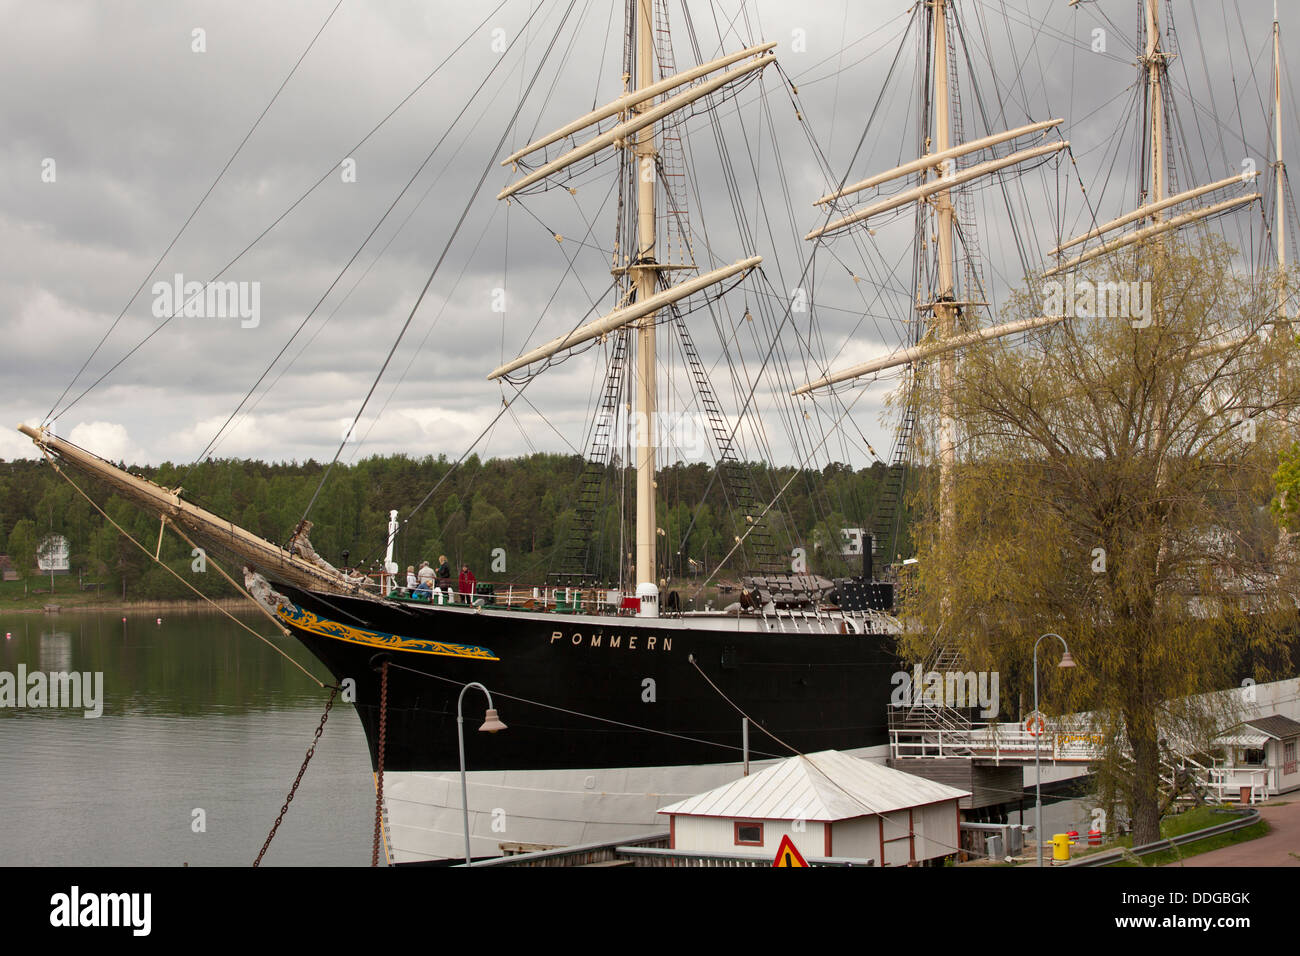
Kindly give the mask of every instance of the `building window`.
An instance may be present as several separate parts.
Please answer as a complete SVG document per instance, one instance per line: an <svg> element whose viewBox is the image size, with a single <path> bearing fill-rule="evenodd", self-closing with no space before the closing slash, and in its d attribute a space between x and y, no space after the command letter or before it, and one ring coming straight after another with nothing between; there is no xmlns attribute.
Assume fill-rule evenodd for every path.
<svg viewBox="0 0 1300 956"><path fill-rule="evenodd" d="M763 846L763 824L759 822L734 822L734 844L741 846Z"/></svg>
<svg viewBox="0 0 1300 956"><path fill-rule="evenodd" d="M1297 745L1295 741L1284 743L1284 763L1283 772L1288 775L1296 772L1297 766Z"/></svg>
<svg viewBox="0 0 1300 956"><path fill-rule="evenodd" d="M1244 765L1263 766L1266 762L1266 757L1264 749L1247 748L1242 751L1242 756L1241 763Z"/></svg>

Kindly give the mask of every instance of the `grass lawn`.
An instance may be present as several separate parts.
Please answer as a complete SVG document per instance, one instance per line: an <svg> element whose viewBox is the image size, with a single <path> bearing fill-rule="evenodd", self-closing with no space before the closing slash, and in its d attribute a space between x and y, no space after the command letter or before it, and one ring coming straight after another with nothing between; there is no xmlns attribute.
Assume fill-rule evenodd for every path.
<svg viewBox="0 0 1300 956"><path fill-rule="evenodd" d="M1269 832L1269 825L1262 820L1243 829L1197 841L1192 844L1145 856L1137 860L1123 860L1109 865L1119 867L1152 867L1175 863L1179 860L1264 836ZM1182 813L1165 817L1161 822L1162 837L1169 838L1211 827L1229 820L1230 816L1207 807L1198 807ZM1132 846L1131 835L1115 842L1115 846Z"/></svg>
<svg viewBox="0 0 1300 956"><path fill-rule="evenodd" d="M33 577L26 582L26 594L23 581L12 581L0 582L0 610L40 609L47 604L55 604L66 607L119 604L121 600L120 591L104 590L81 591L76 575L55 575L54 588L51 593L49 577Z"/></svg>

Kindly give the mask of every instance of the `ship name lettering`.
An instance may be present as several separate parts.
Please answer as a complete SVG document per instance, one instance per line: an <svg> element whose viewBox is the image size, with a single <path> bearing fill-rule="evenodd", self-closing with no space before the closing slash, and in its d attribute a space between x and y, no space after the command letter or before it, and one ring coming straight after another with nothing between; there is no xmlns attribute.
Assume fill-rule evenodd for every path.
<svg viewBox="0 0 1300 956"><path fill-rule="evenodd" d="M643 649L649 651L672 651L672 638L666 635L636 634L627 635L611 633L607 643L603 630L589 633L585 635L581 632L573 632L568 636L572 646L582 646L585 640L588 647L600 647L605 646L610 648L634 650ZM550 638L551 644L566 637L562 631L553 631ZM644 645L638 648L638 642L644 637ZM625 635L627 639L626 645L622 642Z"/></svg>

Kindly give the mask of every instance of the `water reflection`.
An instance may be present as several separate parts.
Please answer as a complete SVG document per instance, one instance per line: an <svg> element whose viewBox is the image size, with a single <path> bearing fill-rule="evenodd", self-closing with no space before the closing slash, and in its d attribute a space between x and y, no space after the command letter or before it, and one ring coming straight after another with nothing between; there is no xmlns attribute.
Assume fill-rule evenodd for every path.
<svg viewBox="0 0 1300 956"><path fill-rule="evenodd" d="M213 712L242 713L318 704L325 698L320 686L275 649L282 650L323 682L329 675L297 642L281 635L267 636L269 646L222 615L207 613L170 614L159 619L156 613L127 614L91 613L48 615L33 623L15 614L0 624L11 636L0 650L0 669L15 674L20 663L29 671L104 672L105 714L199 715ZM258 634L270 631L263 617L241 616ZM0 708L0 719L14 715Z"/></svg>
<svg viewBox="0 0 1300 956"><path fill-rule="evenodd" d="M0 865L248 865L256 856L294 778L320 718L327 693L275 649L282 649L323 680L329 675L292 638L268 637L272 648L219 614L156 614L120 614L0 615L0 629L11 635L0 643L0 672L104 672L103 717L87 720L82 709L0 708ZM333 710L318 749L266 860L266 865L369 864L374 792L364 734L350 705ZM241 618L261 634L271 630L262 617Z"/></svg>
<svg viewBox="0 0 1300 956"><path fill-rule="evenodd" d="M40 634L39 645L39 669L45 672L67 672L72 670L71 663L71 634L60 631L52 633L48 632Z"/></svg>

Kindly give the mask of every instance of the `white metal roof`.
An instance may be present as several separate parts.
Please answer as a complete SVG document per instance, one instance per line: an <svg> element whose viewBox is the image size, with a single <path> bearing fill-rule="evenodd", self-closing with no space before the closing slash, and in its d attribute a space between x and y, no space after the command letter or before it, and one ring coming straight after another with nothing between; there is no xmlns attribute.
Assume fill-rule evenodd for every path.
<svg viewBox="0 0 1300 956"><path fill-rule="evenodd" d="M750 819L795 819L833 821L854 818L970 796L967 792L835 751L828 751L793 757L757 773L661 809L659 813Z"/></svg>
<svg viewBox="0 0 1300 956"><path fill-rule="evenodd" d="M1214 739L1213 744L1220 746L1263 747L1270 738L1262 733L1238 733L1234 734L1222 734Z"/></svg>
<svg viewBox="0 0 1300 956"><path fill-rule="evenodd" d="M1279 740L1300 734L1300 723L1281 715L1274 714L1250 719L1235 725L1216 737L1212 743L1223 746L1244 746L1263 747L1269 739Z"/></svg>

